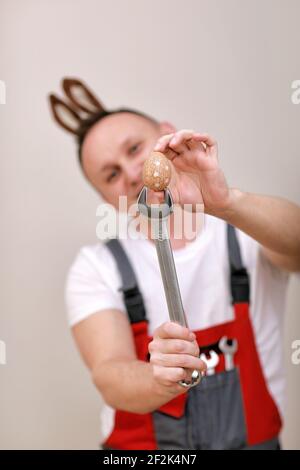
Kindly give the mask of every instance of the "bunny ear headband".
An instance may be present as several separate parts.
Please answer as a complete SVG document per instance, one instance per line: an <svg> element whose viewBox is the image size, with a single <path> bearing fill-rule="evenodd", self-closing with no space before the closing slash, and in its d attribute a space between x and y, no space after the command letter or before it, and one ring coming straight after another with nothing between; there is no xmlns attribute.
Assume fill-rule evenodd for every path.
<svg viewBox="0 0 300 470"><path fill-rule="evenodd" d="M79 129L83 121L91 117L97 113L110 113L103 106L96 96L92 92L82 81L72 78L64 78L62 81L62 88L68 100L61 99L54 94L49 95L50 106L54 120L63 128L70 133L79 136Z"/></svg>

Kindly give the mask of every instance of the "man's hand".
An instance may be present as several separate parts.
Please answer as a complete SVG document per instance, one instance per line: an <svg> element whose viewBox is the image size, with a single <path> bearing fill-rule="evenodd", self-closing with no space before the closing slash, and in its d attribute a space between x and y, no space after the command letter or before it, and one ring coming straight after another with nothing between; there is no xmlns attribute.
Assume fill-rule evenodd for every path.
<svg viewBox="0 0 300 470"><path fill-rule="evenodd" d="M224 175L219 166L217 144L212 137L189 130L183 130L162 136L153 149L162 152L173 164L173 173L170 187L174 202L182 205L187 204L193 204L193 210L199 210L222 219L240 229L261 244L265 256L275 265L287 271L299 271L300 267L300 228L300 207L293 203L276 197L257 195L243 192L235 188L229 188ZM150 203L161 203L163 194L150 191Z"/></svg>
<svg viewBox="0 0 300 470"><path fill-rule="evenodd" d="M166 322L156 329L153 335L153 339L149 344L150 362L153 366L153 374L155 379L160 385L172 387L182 380L190 380L192 371L196 369L200 371L206 371L206 363L199 359L199 348L197 343L195 334L189 331L189 329L172 322Z"/></svg>
<svg viewBox="0 0 300 470"><path fill-rule="evenodd" d="M196 204L200 205L198 209L203 211L203 204L205 212L212 212L216 210L224 210L230 206L231 194L223 173L219 166L217 144L213 138L206 134L197 133L192 130L181 130L174 133L165 135L159 139L153 150L161 152L173 163L173 174L170 186L174 202L182 205L187 204L193 204L193 210L196 210Z"/></svg>

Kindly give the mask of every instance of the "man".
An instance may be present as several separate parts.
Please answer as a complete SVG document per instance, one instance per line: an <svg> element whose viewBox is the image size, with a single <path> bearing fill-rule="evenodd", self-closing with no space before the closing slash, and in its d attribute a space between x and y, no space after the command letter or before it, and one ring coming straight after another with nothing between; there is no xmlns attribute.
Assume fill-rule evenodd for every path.
<svg viewBox="0 0 300 470"><path fill-rule="evenodd" d="M281 426L284 386L281 340L284 304L289 272L300 270L300 208L287 200L248 193L229 187L218 161L217 144L211 136L189 130L177 130L168 122L158 122L138 112L127 110L107 111L87 87L77 80L65 79L62 84L70 104L51 95L52 111L57 122L78 137L80 162L86 178L105 200L117 209L120 196L127 196L129 204L135 202L143 185L142 178L143 164L152 150L161 151L172 163L174 176L171 191L176 204L203 204L205 215L205 229L189 244L185 238L176 239L172 229L170 235L184 306L190 330L169 321L154 245L150 239L125 239L116 243L98 244L82 248L70 270L66 288L66 297L70 322L75 340L95 383L105 402L102 414L102 448L121 449L228 449L248 448L277 449ZM208 365L207 374L196 387L186 388L178 383L190 377L190 370L206 371L205 361ZM73 119L73 126L65 118L64 113ZM88 119L80 117L82 111L89 114ZM129 277L134 284L126 285ZM199 357L199 345L204 356Z"/></svg>

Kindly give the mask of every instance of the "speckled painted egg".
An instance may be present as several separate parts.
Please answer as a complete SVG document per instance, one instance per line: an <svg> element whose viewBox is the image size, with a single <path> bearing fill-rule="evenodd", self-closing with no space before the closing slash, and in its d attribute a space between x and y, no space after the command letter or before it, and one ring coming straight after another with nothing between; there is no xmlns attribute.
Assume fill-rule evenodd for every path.
<svg viewBox="0 0 300 470"><path fill-rule="evenodd" d="M152 152L149 158L145 161L143 169L143 181L146 186L151 189L155 191L161 191L167 188L170 182L171 176L171 165L169 161L162 153L158 152Z"/></svg>

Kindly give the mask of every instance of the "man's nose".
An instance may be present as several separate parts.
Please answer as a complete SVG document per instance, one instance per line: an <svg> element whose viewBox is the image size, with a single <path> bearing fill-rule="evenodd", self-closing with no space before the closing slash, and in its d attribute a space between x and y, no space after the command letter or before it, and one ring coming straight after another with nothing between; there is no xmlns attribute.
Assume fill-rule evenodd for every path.
<svg viewBox="0 0 300 470"><path fill-rule="evenodd" d="M135 162L133 163L127 163L125 170L126 175L128 183L131 186L136 186L141 183L142 175L142 164L140 163Z"/></svg>

